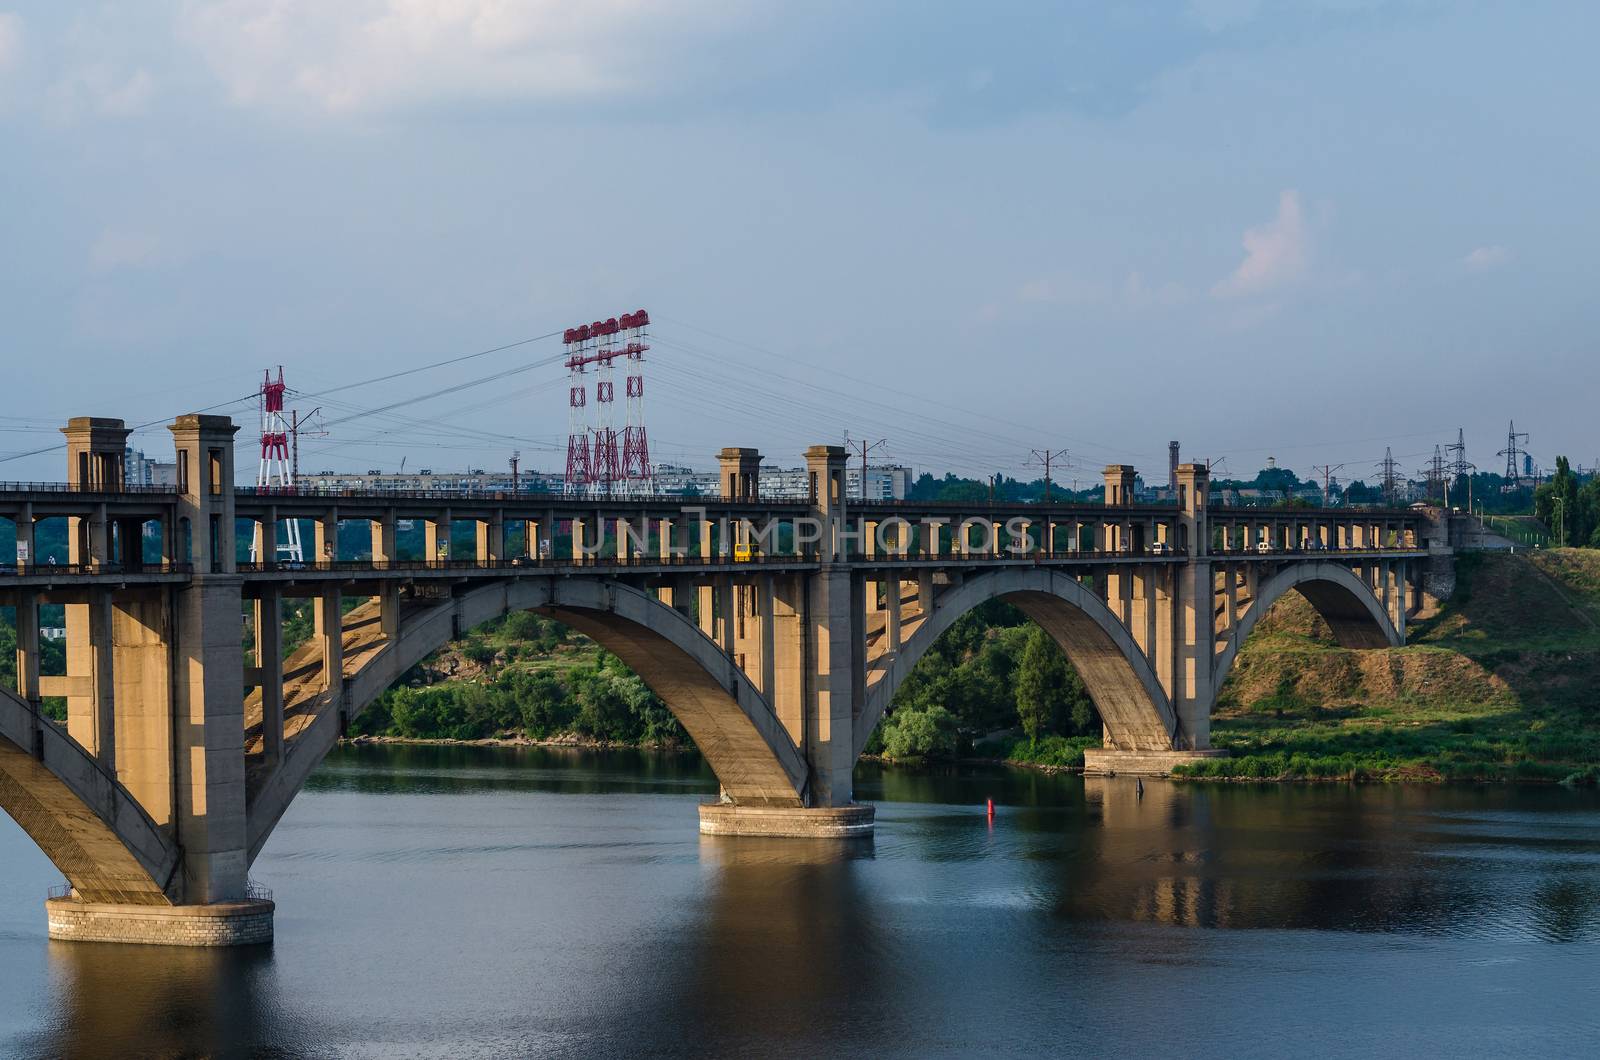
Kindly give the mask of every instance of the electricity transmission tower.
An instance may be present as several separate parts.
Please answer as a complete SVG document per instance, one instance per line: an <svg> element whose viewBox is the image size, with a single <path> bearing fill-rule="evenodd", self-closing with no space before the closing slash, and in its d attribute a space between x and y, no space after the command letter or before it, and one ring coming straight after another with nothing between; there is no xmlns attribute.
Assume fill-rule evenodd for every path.
<svg viewBox="0 0 1600 1060"><path fill-rule="evenodd" d="M1392 455L1392 447L1386 447L1385 457L1377 466L1380 471L1384 500L1386 505L1392 505L1396 503L1398 491L1399 477L1397 471L1397 464Z"/></svg>
<svg viewBox="0 0 1600 1060"><path fill-rule="evenodd" d="M1419 469L1419 474L1424 477L1427 484L1427 496L1430 501L1442 498L1445 489L1446 462L1441 445L1436 445L1433 457L1423 468Z"/></svg>
<svg viewBox="0 0 1600 1060"><path fill-rule="evenodd" d="M1525 454L1519 446L1526 444L1530 436L1525 432L1515 432L1514 421L1509 424L1507 447L1495 455L1505 457L1507 461L1506 480L1503 490L1510 493L1522 487L1522 476L1519 459Z"/></svg>
<svg viewBox="0 0 1600 1060"><path fill-rule="evenodd" d="M1476 470L1475 465L1467 461L1465 456L1464 429L1458 428L1458 439L1455 444L1445 446L1444 450L1447 460L1445 471L1447 475L1445 486L1445 503L1449 506L1449 488L1451 483L1466 477L1469 493L1469 510L1470 508L1470 473Z"/></svg>

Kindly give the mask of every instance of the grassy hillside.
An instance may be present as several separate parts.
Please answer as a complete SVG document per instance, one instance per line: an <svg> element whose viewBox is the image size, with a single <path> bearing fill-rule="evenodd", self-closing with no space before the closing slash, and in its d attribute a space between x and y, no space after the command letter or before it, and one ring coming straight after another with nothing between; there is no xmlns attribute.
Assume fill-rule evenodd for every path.
<svg viewBox="0 0 1600 1060"><path fill-rule="evenodd" d="M1235 757L1186 770L1195 776L1338 777L1361 779L1518 779L1594 781L1600 761L1600 552L1558 549L1517 555L1471 554L1459 559L1457 594L1434 613L1414 623L1407 648L1359 653L1337 647L1310 606L1296 594L1284 598L1258 626L1223 690L1213 725L1213 742L1234 752Z"/></svg>

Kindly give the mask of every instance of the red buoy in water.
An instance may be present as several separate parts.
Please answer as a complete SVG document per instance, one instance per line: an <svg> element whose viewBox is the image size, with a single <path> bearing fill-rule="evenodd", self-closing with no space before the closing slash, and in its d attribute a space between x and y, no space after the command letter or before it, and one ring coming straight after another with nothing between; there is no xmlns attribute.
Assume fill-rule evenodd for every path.
<svg viewBox="0 0 1600 1060"><path fill-rule="evenodd" d="M987 798L987 817L991 822L994 818L995 814L995 806L992 798Z"/></svg>

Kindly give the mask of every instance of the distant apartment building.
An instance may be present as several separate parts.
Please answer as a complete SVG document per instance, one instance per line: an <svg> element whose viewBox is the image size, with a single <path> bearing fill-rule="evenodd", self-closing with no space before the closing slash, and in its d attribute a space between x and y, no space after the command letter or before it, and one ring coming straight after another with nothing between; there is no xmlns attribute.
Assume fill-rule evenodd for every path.
<svg viewBox="0 0 1600 1060"><path fill-rule="evenodd" d="M414 472L388 473L372 468L363 473L326 470L299 476L299 487L315 491L439 491L469 493L512 492L513 486L509 472L476 469L446 472L423 468ZM913 469L899 465L868 466L864 486L861 468L846 469L846 497L879 501L906 499L913 481ZM658 494L715 497L720 491L720 473L671 464L656 464L653 487ZM763 466L760 473L760 496L776 500L805 500L809 498L809 474L806 468L782 468ZM565 486L564 475L530 471L520 476L516 488L521 492L563 493Z"/></svg>
<svg viewBox="0 0 1600 1060"><path fill-rule="evenodd" d="M157 465L156 461L147 458L142 450L125 447L124 454L124 481L126 485L132 486L155 485L154 469Z"/></svg>

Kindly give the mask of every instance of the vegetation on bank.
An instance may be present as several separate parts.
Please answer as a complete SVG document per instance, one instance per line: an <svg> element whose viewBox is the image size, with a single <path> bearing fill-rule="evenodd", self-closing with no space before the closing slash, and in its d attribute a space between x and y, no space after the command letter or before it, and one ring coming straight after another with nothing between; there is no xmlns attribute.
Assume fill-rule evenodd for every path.
<svg viewBox="0 0 1600 1060"><path fill-rule="evenodd" d="M689 745L687 735L661 700L618 659L558 622L530 613L518 613L484 625L415 668L351 724L350 735L465 740L493 738L570 739L606 744L669 747Z"/></svg>
<svg viewBox="0 0 1600 1060"><path fill-rule="evenodd" d="M1407 648L1353 652L1336 646L1313 610L1297 594L1284 598L1256 628L1220 698L1212 729L1213 745L1231 750L1233 757L1185 765L1181 775L1217 778L1390 780L1553 781L1594 784L1600 771L1600 553L1565 548L1517 555L1465 554L1459 557L1456 593L1441 609L1412 624Z"/></svg>
<svg viewBox="0 0 1600 1060"><path fill-rule="evenodd" d="M887 716L870 739L865 751L896 761L946 760L977 755L1045 765L1082 765L1082 742L1099 743L1100 722L1084 686L1053 639L1010 604L991 600L958 619L930 648L897 691Z"/></svg>

